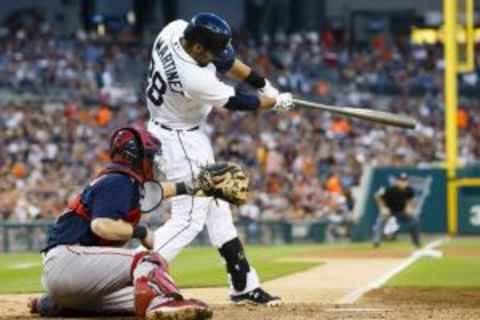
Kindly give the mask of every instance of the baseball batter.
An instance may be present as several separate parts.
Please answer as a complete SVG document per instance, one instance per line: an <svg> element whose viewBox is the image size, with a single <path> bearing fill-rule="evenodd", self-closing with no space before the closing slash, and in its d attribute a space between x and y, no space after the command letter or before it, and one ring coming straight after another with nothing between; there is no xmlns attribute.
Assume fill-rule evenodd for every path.
<svg viewBox="0 0 480 320"><path fill-rule="evenodd" d="M252 112L272 110L281 111L290 109L293 103L291 93L280 93L269 82L235 57L235 52L231 44L232 29L223 19L213 13L201 13L194 16L190 22L179 20L169 23L158 35L153 45L146 94L150 118L148 130L161 140L164 150L162 155L161 168L168 180L176 182L191 179L198 173L201 167L214 162L214 154L210 140L199 127L213 108L224 108L231 111L248 111ZM228 203L207 198L188 196L178 196L171 200L171 218L155 232L154 250L170 262L179 252L193 240L206 224L211 243L218 249L225 262L231 286L231 300L235 303L250 303L270 305L280 304L281 299L265 292L260 286L259 278L254 268L249 264L233 223L230 207ZM217 73L222 73L234 79L245 82L258 90L258 96L239 91L219 80Z"/></svg>
<svg viewBox="0 0 480 320"><path fill-rule="evenodd" d="M168 271L167 263L157 254L144 251L138 253L133 250L119 248L132 238L138 238L146 248L153 248L153 233L144 226L138 224L141 215L140 204L144 182L155 181L156 174L154 158L161 155L161 142L146 130L129 127L118 129L112 136L111 151L112 160L88 186L68 204L68 208L56 221L49 234L49 238L44 253L42 281L48 293L40 298L32 300L30 306L32 313L38 313L42 316L78 316L83 313L90 314L122 314L135 315L153 320L172 319L186 320L211 318L212 313L206 304L197 300L183 298ZM183 182L175 183L161 183L162 194L160 199L191 192L192 188Z"/></svg>

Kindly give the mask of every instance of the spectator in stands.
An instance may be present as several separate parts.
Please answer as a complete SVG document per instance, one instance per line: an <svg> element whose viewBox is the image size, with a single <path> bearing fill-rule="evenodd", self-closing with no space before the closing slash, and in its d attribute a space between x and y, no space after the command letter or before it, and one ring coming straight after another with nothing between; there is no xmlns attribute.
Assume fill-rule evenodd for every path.
<svg viewBox="0 0 480 320"><path fill-rule="evenodd" d="M340 199L359 183L362 165L412 165L443 161L445 153L439 141L443 141L443 97L438 94L442 83L442 69L441 48L399 46L378 38L371 47L361 49L349 48L331 33L320 35L313 31L289 35L281 32L255 44L247 38L239 46L239 56L248 63L258 65L261 71L283 89L334 104L371 107L410 114L418 119L419 126L413 131L402 131L360 121L352 121L322 112L294 111L280 115L273 113L256 118L252 115L239 113L227 118L219 111L212 114L212 121L203 128L213 138L218 159L239 161L250 168L260 220L285 220L326 219L342 207ZM14 213L23 193L47 192L64 202L77 187L83 185L93 174L105 157L107 134L114 127L126 121L141 123L147 119L147 113L142 101L143 92L141 80L147 69L149 45L138 41L126 46L120 39L92 38L82 31L70 37L54 34L55 28L46 28L39 32L41 23L33 23L34 29L18 24L0 41L0 142L6 152L0 153L0 209L4 218L15 218ZM462 132L459 142L461 164L474 161L480 156L480 111L478 98L463 97L459 121ZM476 93L480 83L473 74L462 77L462 86ZM42 213L59 212L53 208L62 204L39 200L35 204ZM352 211L348 208L340 210L342 215Z"/></svg>

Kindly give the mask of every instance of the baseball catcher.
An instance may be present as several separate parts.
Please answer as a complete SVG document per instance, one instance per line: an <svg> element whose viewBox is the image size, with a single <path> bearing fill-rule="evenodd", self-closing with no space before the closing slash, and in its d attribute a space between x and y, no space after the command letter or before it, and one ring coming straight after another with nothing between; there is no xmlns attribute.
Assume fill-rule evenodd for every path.
<svg viewBox="0 0 480 320"><path fill-rule="evenodd" d="M159 172L155 160L162 152L160 141L145 130L132 127L125 127L116 131L111 138L111 162L76 196L70 201L63 214L59 216L49 234L47 245L43 250L43 273L42 278L47 294L30 301L30 311L45 316L55 316L103 314L135 315L147 319L209 319L213 313L206 304L198 300L184 298L170 275L166 261L157 253L146 251L141 252L120 248L131 238L139 239L146 248L151 249L153 245L153 233L139 222L142 213L141 202L145 196L144 187L146 183L156 183L161 191L159 200L183 194L212 196L235 203L241 203L245 198L248 180L243 170L235 164L228 163L208 166L192 181L178 182L156 182Z"/></svg>

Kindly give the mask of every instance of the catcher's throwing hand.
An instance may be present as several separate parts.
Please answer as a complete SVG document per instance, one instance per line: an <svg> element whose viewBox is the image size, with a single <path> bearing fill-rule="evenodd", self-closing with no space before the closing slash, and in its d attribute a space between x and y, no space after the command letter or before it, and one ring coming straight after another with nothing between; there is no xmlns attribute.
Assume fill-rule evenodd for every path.
<svg viewBox="0 0 480 320"><path fill-rule="evenodd" d="M248 176L244 169L238 164L230 162L218 162L220 163L211 164L203 167L197 177L194 181L192 187L192 194L199 196L210 196L224 200L235 205L241 205L245 203L247 199L249 180Z"/></svg>

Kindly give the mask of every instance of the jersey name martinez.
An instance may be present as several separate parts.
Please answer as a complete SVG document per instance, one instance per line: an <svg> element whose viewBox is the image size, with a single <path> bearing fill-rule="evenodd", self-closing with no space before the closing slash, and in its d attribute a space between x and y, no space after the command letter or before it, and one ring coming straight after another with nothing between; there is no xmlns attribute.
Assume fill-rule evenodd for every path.
<svg viewBox="0 0 480 320"><path fill-rule="evenodd" d="M167 83L165 82L160 73L155 67L155 62L152 58L150 68L149 72L150 83L147 89L147 94L150 99L156 106L160 106L163 102L163 94L165 94L167 84L171 91L178 94L184 95L183 89L183 85L179 77L176 65L172 54L167 44L165 44L163 40L159 40L155 46L155 50L159 57L166 77Z"/></svg>

